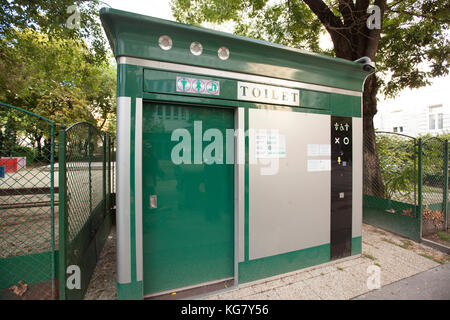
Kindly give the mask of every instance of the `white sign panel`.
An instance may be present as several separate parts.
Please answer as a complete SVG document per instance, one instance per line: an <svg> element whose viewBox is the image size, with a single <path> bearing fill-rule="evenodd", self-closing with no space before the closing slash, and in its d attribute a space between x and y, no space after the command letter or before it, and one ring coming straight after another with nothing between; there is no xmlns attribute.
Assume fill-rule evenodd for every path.
<svg viewBox="0 0 450 320"><path fill-rule="evenodd" d="M237 90L238 90L237 94L238 100L242 100L249 101L276 104L296 106L300 106L300 94L299 90L281 87L272 86L246 82L238 82Z"/></svg>

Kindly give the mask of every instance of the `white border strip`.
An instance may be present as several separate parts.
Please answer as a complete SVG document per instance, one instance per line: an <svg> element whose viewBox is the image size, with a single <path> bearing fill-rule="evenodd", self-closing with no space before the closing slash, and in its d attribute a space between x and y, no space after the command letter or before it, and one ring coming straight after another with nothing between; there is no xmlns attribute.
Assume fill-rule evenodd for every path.
<svg viewBox="0 0 450 320"><path fill-rule="evenodd" d="M221 70L172 63L131 57L122 56L117 58L117 64L128 64L151 68L173 71L187 73L201 74L209 76L213 76L233 79L264 84L281 86L291 88L304 89L348 95L362 97L362 92L325 86L306 83L288 80L267 77Z"/></svg>
<svg viewBox="0 0 450 320"><path fill-rule="evenodd" d="M136 281L142 281L143 269L143 262L142 223L142 208L143 204L142 197L142 121L143 109L142 98L136 98L135 128L135 211L136 257Z"/></svg>
<svg viewBox="0 0 450 320"><path fill-rule="evenodd" d="M116 168L117 181L116 192L117 203L116 208L117 248L117 283L131 283L131 255L130 246L131 242L130 235L130 140L131 118L131 97L117 97L117 128L116 139L117 143Z"/></svg>

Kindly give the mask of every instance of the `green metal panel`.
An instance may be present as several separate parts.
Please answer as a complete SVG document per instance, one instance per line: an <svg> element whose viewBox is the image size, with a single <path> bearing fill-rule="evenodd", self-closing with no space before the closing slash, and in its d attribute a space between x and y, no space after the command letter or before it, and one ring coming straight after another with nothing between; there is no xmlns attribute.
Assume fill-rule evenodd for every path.
<svg viewBox="0 0 450 320"><path fill-rule="evenodd" d="M420 230L417 216L412 217L406 214L420 211L411 204L390 200L368 195L364 195L363 222L395 233L417 241L420 241Z"/></svg>
<svg viewBox="0 0 450 320"><path fill-rule="evenodd" d="M335 116L360 117L362 117L362 98L360 97L332 93L330 96L331 110L331 114Z"/></svg>
<svg viewBox="0 0 450 320"><path fill-rule="evenodd" d="M30 269L29 265L43 265L50 266L53 258L51 250L44 252L19 256L14 256L7 258L1 258L0 261L2 268L6 268L14 271L13 275L7 278L5 277L0 277L0 288L8 288L13 284L17 284L18 281L23 281L28 284L33 284L51 281L52 277L46 268L40 268Z"/></svg>
<svg viewBox="0 0 450 320"><path fill-rule="evenodd" d="M239 283L244 283L289 272L316 265L328 262L330 261L330 244L325 244L319 246L282 254L259 259L247 261L239 263Z"/></svg>
<svg viewBox="0 0 450 320"><path fill-rule="evenodd" d="M313 91L305 90L300 90L300 101L301 107L307 108L318 109L330 110L330 95L329 93L325 93Z"/></svg>
<svg viewBox="0 0 450 320"><path fill-rule="evenodd" d="M331 57L307 52L263 41L257 40L169 21L108 8L103 8L100 12L100 17L113 50L116 57L125 56L171 62L204 67L275 77L357 91L361 92L364 79L370 72L364 71L361 64ZM167 35L172 38L173 46L169 51L162 50L158 45L158 38L162 35ZM204 52L199 56L189 53L190 44L195 41L201 42ZM230 58L226 60L219 59L217 52L222 45L230 50Z"/></svg>
<svg viewBox="0 0 450 320"><path fill-rule="evenodd" d="M214 99L218 99L237 100L237 81L216 77L214 78L201 75L161 71L156 70L144 69L144 92L162 93L166 93L179 95L196 96L206 97ZM220 95L201 95L193 93L183 92L176 91L176 77L188 78L192 78L206 80L214 80L220 82Z"/></svg>
<svg viewBox="0 0 450 320"><path fill-rule="evenodd" d="M118 297L119 300L142 300L143 296L143 285L142 281L137 281L139 282L133 282L125 284L117 283L117 287Z"/></svg>
<svg viewBox="0 0 450 320"><path fill-rule="evenodd" d="M361 254L362 252L362 238L361 236L359 237L352 238L351 253L352 256L355 255Z"/></svg>
<svg viewBox="0 0 450 320"><path fill-rule="evenodd" d="M179 96L185 96L198 97L211 99L234 100L238 100L237 93L237 81L232 79L228 79L216 77L213 78L202 75L198 75L147 69L143 69L144 75L143 88L143 92L171 94ZM176 81L177 77L184 77L197 79L218 81L220 85L220 95L203 95L177 91L176 86ZM291 109L301 108L300 112L310 112L302 108L330 110L330 94L308 90L300 90L300 106ZM353 107L354 99L346 100L347 96L338 95L346 104L335 110L336 113L341 113L345 110L353 116ZM360 104L361 99L356 97Z"/></svg>
<svg viewBox="0 0 450 320"><path fill-rule="evenodd" d="M223 108L188 107L179 105L145 103L143 111L143 218L143 261L144 295L234 276L234 164L194 164L194 160L202 156L202 150L206 151L210 141L201 141L201 134L211 128L219 129L225 139L217 144L222 144L224 163L227 156L225 143L226 129L234 129L234 116L232 110ZM172 131L179 128L185 129L190 135L190 141L186 140L189 150L188 154L192 164L175 164L172 160L172 150L182 140L171 141ZM157 196L157 208L150 208L150 198L153 194ZM199 140L201 149L196 148ZM197 126L201 122L202 130Z"/></svg>

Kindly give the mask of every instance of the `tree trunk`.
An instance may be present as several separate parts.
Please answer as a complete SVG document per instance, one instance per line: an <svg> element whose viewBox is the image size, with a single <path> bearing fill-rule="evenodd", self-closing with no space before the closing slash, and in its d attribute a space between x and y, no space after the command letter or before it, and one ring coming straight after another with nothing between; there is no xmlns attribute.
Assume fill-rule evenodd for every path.
<svg viewBox="0 0 450 320"><path fill-rule="evenodd" d="M303 0L322 23L329 33L333 43L336 56L337 57L353 61L364 56L368 57L374 62L380 39L381 29L374 28L369 30L366 26L366 22L369 16L367 12L369 5L369 1L365 0L338 0L338 9L342 18L337 17L326 3L322 0ZM364 86L363 99L363 131L364 189L364 194L372 195L382 197L385 195L384 189L377 152L375 134L373 119L377 111L377 102L376 97L378 90L377 80L374 74L367 78ZM386 0L375 0L374 4L380 8L380 18L382 24L382 19L386 6Z"/></svg>
<svg viewBox="0 0 450 320"><path fill-rule="evenodd" d="M385 197L384 186L382 179L378 156L375 135L375 130L373 122L373 119L377 111L377 104L376 97L378 89L377 83L375 75L371 75L367 79L364 86L363 99L363 161L364 175L363 194L371 195L384 198Z"/></svg>

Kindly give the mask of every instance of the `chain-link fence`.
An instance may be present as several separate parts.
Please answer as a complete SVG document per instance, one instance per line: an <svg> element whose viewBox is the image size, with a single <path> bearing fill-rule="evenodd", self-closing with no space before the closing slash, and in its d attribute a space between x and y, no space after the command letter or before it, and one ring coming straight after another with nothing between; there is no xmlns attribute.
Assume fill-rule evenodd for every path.
<svg viewBox="0 0 450 320"><path fill-rule="evenodd" d="M103 134L92 125L86 122L79 122L60 132L60 158L64 158L65 170L60 172L60 184L67 187L61 190L60 197L65 200L65 206L61 208L60 220L60 228L65 231L60 239L64 246L64 251L60 253L60 264L66 267L77 267L80 271L80 287L60 286L62 299L81 299L86 291L93 271L110 228L111 218L109 214L111 206L111 146L109 136ZM63 272L60 277L65 279L67 275Z"/></svg>
<svg viewBox="0 0 450 320"><path fill-rule="evenodd" d="M371 145L371 141L365 141L364 186L364 208L363 217L365 222L400 234L418 241L424 236L446 229L448 202L448 186L449 182L448 167L449 152L448 141L438 137L420 138L414 138L402 134L385 132L376 132L375 137L375 146ZM376 156L370 157L366 156L374 147Z"/></svg>
<svg viewBox="0 0 450 320"><path fill-rule="evenodd" d="M418 207L419 199L419 153L418 139L401 134L382 132L376 132L374 142L368 139L364 140L364 209L363 216L364 222L401 234L416 240L420 240L420 211Z"/></svg>
<svg viewBox="0 0 450 320"><path fill-rule="evenodd" d="M54 299L57 295L57 289L55 277L55 254L57 227L57 217L58 191L54 176L55 134L55 126L53 122L31 112L2 103L0 103L0 299Z"/></svg>
<svg viewBox="0 0 450 320"><path fill-rule="evenodd" d="M431 137L423 140L422 147L422 184L421 188L422 192L422 217L423 221L422 228L422 235L425 236L445 229L444 225L446 216L448 196L448 145L447 141L436 137Z"/></svg>
<svg viewBox="0 0 450 320"><path fill-rule="evenodd" d="M115 175L115 151L108 135L102 133L94 126L86 122L80 122L58 132L58 144L55 143L55 123L31 112L0 102L0 299L79 299L83 297L103 246L111 226L111 212L114 205ZM78 267L81 285L68 286L68 270L74 271L73 267Z"/></svg>

